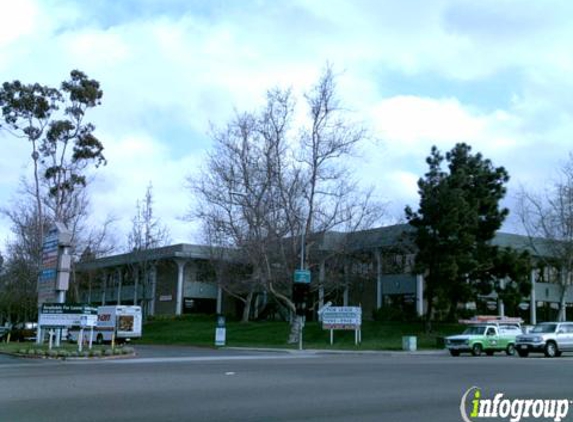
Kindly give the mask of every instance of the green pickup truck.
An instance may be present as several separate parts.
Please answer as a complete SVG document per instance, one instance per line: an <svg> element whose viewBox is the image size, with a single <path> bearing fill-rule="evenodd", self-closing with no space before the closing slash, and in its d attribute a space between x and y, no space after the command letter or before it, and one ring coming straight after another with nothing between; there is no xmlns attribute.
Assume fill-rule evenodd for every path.
<svg viewBox="0 0 573 422"><path fill-rule="evenodd" d="M490 356L499 351L505 351L507 355L514 355L516 351L515 347L516 337L522 333L521 327L517 324L505 324L485 323L470 326L460 335L450 336L445 339L445 344L447 348L452 356L458 356L463 352L468 352L475 356L479 356L483 353Z"/></svg>

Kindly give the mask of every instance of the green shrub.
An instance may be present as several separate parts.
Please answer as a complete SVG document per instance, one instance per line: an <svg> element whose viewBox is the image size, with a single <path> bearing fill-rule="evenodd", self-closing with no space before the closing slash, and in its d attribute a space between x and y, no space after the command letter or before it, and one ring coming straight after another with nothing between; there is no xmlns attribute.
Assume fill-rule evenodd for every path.
<svg viewBox="0 0 573 422"><path fill-rule="evenodd" d="M416 322L420 321L420 317L417 314L415 310L410 307L402 307L398 305L385 305L378 309L373 312L373 317L375 321L384 322Z"/></svg>
<svg viewBox="0 0 573 422"><path fill-rule="evenodd" d="M64 350L58 350L57 352L57 356L60 358L64 358L64 359L70 356L70 353L68 351Z"/></svg>
<svg viewBox="0 0 573 422"><path fill-rule="evenodd" d="M20 349L19 348L18 353L23 355L27 353L27 350L25 349Z"/></svg>
<svg viewBox="0 0 573 422"><path fill-rule="evenodd" d="M113 356L113 350L111 349L105 349L103 353L104 356Z"/></svg>

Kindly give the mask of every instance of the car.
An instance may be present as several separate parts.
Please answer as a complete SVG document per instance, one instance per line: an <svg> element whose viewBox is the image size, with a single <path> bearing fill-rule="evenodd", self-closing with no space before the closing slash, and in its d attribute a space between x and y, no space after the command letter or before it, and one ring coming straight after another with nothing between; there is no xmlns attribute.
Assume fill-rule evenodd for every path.
<svg viewBox="0 0 573 422"><path fill-rule="evenodd" d="M11 341L35 341L37 333L37 322L21 322L23 323L18 323L13 326L10 332L11 336Z"/></svg>
<svg viewBox="0 0 573 422"><path fill-rule="evenodd" d="M536 325L526 334L518 336L516 340L516 348L517 352L520 357L526 357L531 353L544 353L545 356L551 358L561 356L562 352L573 351L573 322L545 322Z"/></svg>
<svg viewBox="0 0 573 422"><path fill-rule="evenodd" d="M458 356L463 352L468 352L477 357L483 353L490 356L496 352L503 351L508 355L515 355L515 347L516 337L522 333L520 326L517 324L506 324L488 323L484 324L471 325L460 335L450 336L445 339L445 344L447 348L452 356Z"/></svg>

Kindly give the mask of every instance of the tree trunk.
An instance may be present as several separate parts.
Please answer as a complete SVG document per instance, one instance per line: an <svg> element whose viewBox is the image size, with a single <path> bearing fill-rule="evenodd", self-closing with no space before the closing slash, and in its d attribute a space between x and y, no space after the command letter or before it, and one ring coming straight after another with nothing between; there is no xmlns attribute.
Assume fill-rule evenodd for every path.
<svg viewBox="0 0 573 422"><path fill-rule="evenodd" d="M425 316L424 321L425 329L426 333L430 333L432 330L432 321L433 307L434 309L433 302L433 293L432 289L428 288L427 288L426 292L427 306L427 312Z"/></svg>
<svg viewBox="0 0 573 422"><path fill-rule="evenodd" d="M289 336L287 342L289 344L296 344L299 342L299 338L301 333L301 318L296 315L295 313L291 313L290 326L290 331Z"/></svg>
<svg viewBox="0 0 573 422"><path fill-rule="evenodd" d="M245 300L241 322L245 323L249 322L250 316L251 307L253 296L253 290L250 290Z"/></svg>
<svg viewBox="0 0 573 422"><path fill-rule="evenodd" d="M562 322L567 320L566 309L567 308L566 295L568 290L568 286L566 285L562 285L561 288L560 304L559 311L558 321Z"/></svg>

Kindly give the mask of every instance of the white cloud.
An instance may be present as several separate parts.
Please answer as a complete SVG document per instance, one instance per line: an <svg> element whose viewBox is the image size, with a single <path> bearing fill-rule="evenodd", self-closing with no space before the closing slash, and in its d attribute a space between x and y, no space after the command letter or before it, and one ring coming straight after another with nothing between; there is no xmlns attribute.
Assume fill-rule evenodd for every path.
<svg viewBox="0 0 573 422"><path fill-rule="evenodd" d="M0 48L16 41L20 38L28 35L33 32L37 23L39 15L38 10L34 2L30 0L21 0L2 5L2 12L0 15Z"/></svg>
<svg viewBox="0 0 573 422"><path fill-rule="evenodd" d="M425 171L425 159L434 143L444 152L458 142L468 142L498 165L506 165L514 183L541 183L568 152L573 125L573 84L569 81L573 62L573 28L569 24L571 5L559 1L525 4L508 1L355 1L243 2L223 8L208 5L198 12L185 2L177 3L177 13L168 13L173 3L164 4L156 14L146 2L138 3L140 10L107 17L108 9L64 0L11 2L0 17L0 71L4 78L56 85L75 67L101 82L104 93L103 105L88 116L97 125L97 134L104 144L110 165L97 171L98 177L92 189L96 217L111 211L122 218L122 231L128 228L136 199L141 198L150 179L154 184L158 213L172 229L174 240L186 240L187 225L177 219L188 207L187 195L182 186L185 175L199 165L209 141L206 135L210 122L223 126L235 110L251 110L262 105L265 90L276 85L292 86L298 95L312 84L328 60L339 73L340 96L356 120L363 120L380 142L365 145L359 162L351 162L363 184L376 184L380 195L394 202L397 210L416 202L416 181ZM485 84L501 71L513 76L513 102L492 94L487 109L455 92L455 88L474 81ZM20 145L0 158L1 200L15 192L15 182L28 161L29 151ZM386 94L384 74L389 72L407 76L408 82L420 77L422 86L391 86L392 94ZM447 94L427 92L436 79L456 84ZM124 10L114 2L112 10Z"/></svg>

